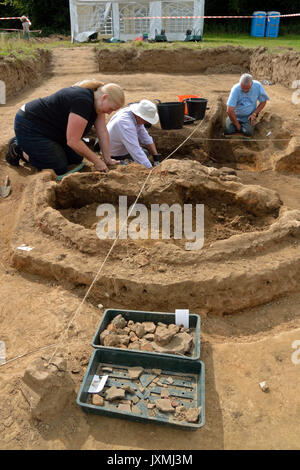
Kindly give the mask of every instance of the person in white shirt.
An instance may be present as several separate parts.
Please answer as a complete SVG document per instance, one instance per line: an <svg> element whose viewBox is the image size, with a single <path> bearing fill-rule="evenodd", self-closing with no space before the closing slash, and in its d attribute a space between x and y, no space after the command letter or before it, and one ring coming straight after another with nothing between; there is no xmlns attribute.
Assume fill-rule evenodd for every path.
<svg viewBox="0 0 300 470"><path fill-rule="evenodd" d="M154 141L145 128L144 124L148 123L152 124L156 124L159 119L155 104L148 100L141 100L140 102L131 104L127 107L120 110L111 118L107 125L107 129L109 134L111 155L113 159L118 160L132 159L133 161L143 165L150 169L152 165L141 145L144 146L153 157L155 164L160 162L161 156L157 151Z"/></svg>

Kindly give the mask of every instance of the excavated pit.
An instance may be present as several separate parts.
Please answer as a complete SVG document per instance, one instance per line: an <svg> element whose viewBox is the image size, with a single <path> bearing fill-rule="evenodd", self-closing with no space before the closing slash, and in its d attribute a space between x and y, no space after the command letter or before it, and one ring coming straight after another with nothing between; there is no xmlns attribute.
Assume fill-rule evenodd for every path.
<svg viewBox="0 0 300 470"><path fill-rule="evenodd" d="M139 201L149 207L153 204L181 204L192 203L205 204L205 243L202 249L190 251L185 249L184 240L142 240L122 239L117 242L93 288L93 301L104 303L108 296L113 305L124 304L129 308L168 311L189 305L190 309L223 314L266 302L281 294L295 290L298 285L297 278L300 272L300 254L299 241L300 211L289 211L284 208L278 194L274 191L253 185L242 185L236 177L224 171L206 167L195 161L168 160L155 169L146 184ZM95 229L95 211L98 204L109 203L117 207L120 195L127 196L129 205L133 203L149 171L136 164L113 169L109 174L87 173L69 175L60 183L56 183L53 172L46 171L33 177L32 183L25 191L12 244L12 262L19 269L74 286L89 286L94 279L112 244L114 239L98 239ZM30 252L25 252L17 248L23 243L33 248Z"/></svg>
<svg viewBox="0 0 300 470"><path fill-rule="evenodd" d="M267 170L300 173L299 157L300 147L293 132L282 116L266 111L256 127L255 139L247 140L239 136L223 139L223 128L226 116L226 103L224 94L211 99L205 118L185 144L180 146L198 123L175 130L162 130L158 124L149 129L158 149L165 157L179 146L172 158L154 169L138 201L150 209L152 204L180 204L204 204L204 243L200 250L186 250L187 237L176 238L171 216L171 236L166 239L162 237L161 225L156 239L149 238L149 229L138 229L143 238L118 240L93 287L92 301L105 304L108 297L111 305L143 310L173 311L178 308L187 306L200 312L224 314L261 304L297 289L300 270L300 211L286 209L276 192L259 186L243 185L233 169L260 171ZM108 203L117 211L117 224L119 196L127 196L127 208L134 202L149 172L139 165L131 164L113 169L106 175L90 172L70 175L60 183L56 183L54 174L48 170L36 175L24 193L11 246L12 263L18 268L47 278L53 278L69 287L90 286L114 241L113 239L99 239L95 230L100 219L95 215L98 205ZM143 64L157 64L156 71L163 72L169 58L176 66L184 51L116 51L100 50L98 55L101 72L147 72ZM185 57L198 73L224 73L252 71L254 57L263 58L263 51L221 48L216 51L198 51ZM27 252L17 248L24 243L34 249ZM220 60L217 70L215 64L216 53ZM231 65L229 59L233 53L234 59ZM195 230L195 211L192 224ZM176 73L168 68L167 73ZM149 60L141 60L145 55Z"/></svg>

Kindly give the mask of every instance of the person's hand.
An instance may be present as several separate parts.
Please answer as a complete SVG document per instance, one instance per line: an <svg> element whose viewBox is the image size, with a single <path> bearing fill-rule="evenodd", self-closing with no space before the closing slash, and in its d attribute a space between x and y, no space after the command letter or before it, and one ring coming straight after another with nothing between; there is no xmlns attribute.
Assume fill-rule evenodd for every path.
<svg viewBox="0 0 300 470"><path fill-rule="evenodd" d="M103 161L99 159L94 165L96 171L107 172L109 171L107 166L106 165Z"/></svg>
<svg viewBox="0 0 300 470"><path fill-rule="evenodd" d="M238 122L236 126L238 132L241 132L242 128L241 124Z"/></svg>
<svg viewBox="0 0 300 470"><path fill-rule="evenodd" d="M120 161L112 159L111 157L110 159L106 161L106 164L111 165L117 165L121 163Z"/></svg>
<svg viewBox="0 0 300 470"><path fill-rule="evenodd" d="M256 123L257 115L254 113L253 113L249 116L248 120L250 120L252 126L254 126Z"/></svg>

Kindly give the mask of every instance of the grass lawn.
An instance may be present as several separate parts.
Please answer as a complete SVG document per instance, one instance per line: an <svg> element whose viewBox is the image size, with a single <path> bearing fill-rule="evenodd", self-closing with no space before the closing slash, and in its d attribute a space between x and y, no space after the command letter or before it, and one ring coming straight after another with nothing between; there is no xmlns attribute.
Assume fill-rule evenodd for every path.
<svg viewBox="0 0 300 470"><path fill-rule="evenodd" d="M149 49L151 48L158 49L185 47L194 49L198 49L228 45L249 47L252 48L263 46L268 48L270 52L283 53L290 49L300 51L300 35L286 35L275 38L254 38L247 34L215 34L209 33L204 35L203 41L198 43L191 43L179 41L167 43L150 43L139 41L132 41L121 44L109 44L100 42L82 43L78 43L72 44L69 40L53 41L44 42L44 38L28 41L11 37L5 40L0 40L0 56L5 57L13 56L19 58L24 58L29 56L34 57L36 48L46 48L48 49L60 47L81 47L85 46L94 47L124 48L129 46L133 47Z"/></svg>

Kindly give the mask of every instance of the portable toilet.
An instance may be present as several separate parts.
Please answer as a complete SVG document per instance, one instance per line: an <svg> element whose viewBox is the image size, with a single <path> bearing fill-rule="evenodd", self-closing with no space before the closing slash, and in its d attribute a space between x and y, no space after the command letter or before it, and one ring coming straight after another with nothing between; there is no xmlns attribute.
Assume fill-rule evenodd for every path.
<svg viewBox="0 0 300 470"><path fill-rule="evenodd" d="M258 11L254 12L252 16L253 16L251 26L251 36L258 37L263 37L266 35L265 34L266 12L261 11Z"/></svg>
<svg viewBox="0 0 300 470"><path fill-rule="evenodd" d="M278 37L279 30L280 16L280 12L274 11L269 11L271 12L267 12L266 29L266 37L270 37L274 38ZM275 18L274 15L278 15Z"/></svg>

